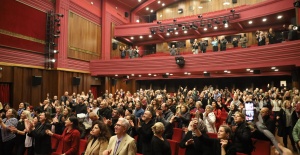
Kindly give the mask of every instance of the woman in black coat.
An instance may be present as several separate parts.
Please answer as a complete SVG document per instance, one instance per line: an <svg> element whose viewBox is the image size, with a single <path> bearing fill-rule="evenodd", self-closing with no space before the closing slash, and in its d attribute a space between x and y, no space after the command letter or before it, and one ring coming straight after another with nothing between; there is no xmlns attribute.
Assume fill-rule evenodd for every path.
<svg viewBox="0 0 300 155"><path fill-rule="evenodd" d="M199 147L201 144L198 142L202 142L208 145L209 151L210 149L209 155L236 155L236 150L234 146L231 142L230 140L231 134L231 130L229 126L225 125L221 125L219 128L218 134L217 135L217 139L213 138L209 138L205 136L203 136L199 129L195 130L194 129L195 135L199 141L195 140L195 146Z"/></svg>
<svg viewBox="0 0 300 155"><path fill-rule="evenodd" d="M163 123L160 122L156 122L151 128L154 134L154 136L152 137L150 149L151 151L151 155L171 155L171 150L170 145L167 139L163 138L163 134L165 129Z"/></svg>

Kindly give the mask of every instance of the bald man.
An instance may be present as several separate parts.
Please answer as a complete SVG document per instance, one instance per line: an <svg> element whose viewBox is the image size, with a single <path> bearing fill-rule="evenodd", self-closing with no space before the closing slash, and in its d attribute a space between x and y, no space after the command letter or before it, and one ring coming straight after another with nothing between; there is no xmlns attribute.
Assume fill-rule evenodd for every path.
<svg viewBox="0 0 300 155"><path fill-rule="evenodd" d="M154 124L154 120L152 119L153 117L151 112L147 110L146 110L143 115L140 121L138 121L138 128L137 133L138 131L138 151L144 155L151 155L151 148L150 146L153 135L152 129L151 128Z"/></svg>
<svg viewBox="0 0 300 155"><path fill-rule="evenodd" d="M270 112L268 108L267 107L263 107L260 111L260 114L263 120L263 122L262 122L267 128L271 133L275 134L275 122L274 120L270 118ZM269 138L267 137L262 133L258 130L255 130L252 134L252 138L254 138L262 140L267 140L268 142Z"/></svg>

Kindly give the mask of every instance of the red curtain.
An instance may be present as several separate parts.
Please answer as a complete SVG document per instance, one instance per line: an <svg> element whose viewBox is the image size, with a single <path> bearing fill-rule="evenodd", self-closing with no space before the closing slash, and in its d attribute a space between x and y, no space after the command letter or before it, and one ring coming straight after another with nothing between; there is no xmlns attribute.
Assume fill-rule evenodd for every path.
<svg viewBox="0 0 300 155"><path fill-rule="evenodd" d="M94 96L94 100L95 99L98 97L98 93L97 86L91 86L91 91Z"/></svg>
<svg viewBox="0 0 300 155"><path fill-rule="evenodd" d="M0 84L0 101L3 103L9 103L10 95L10 85L8 84Z"/></svg>

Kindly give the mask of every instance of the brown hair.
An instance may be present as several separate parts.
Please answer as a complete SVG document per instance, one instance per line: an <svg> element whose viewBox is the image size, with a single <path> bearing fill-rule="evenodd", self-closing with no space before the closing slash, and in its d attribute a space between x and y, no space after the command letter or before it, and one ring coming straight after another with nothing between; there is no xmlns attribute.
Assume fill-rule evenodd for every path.
<svg viewBox="0 0 300 155"><path fill-rule="evenodd" d="M105 124L101 121L98 120L94 121L91 130L95 125L99 125L98 126L100 130L100 133L98 137L96 137L99 141L109 141L109 140L111 136L111 134L106 124ZM88 140L89 141L93 139L94 137L92 136L90 136Z"/></svg>

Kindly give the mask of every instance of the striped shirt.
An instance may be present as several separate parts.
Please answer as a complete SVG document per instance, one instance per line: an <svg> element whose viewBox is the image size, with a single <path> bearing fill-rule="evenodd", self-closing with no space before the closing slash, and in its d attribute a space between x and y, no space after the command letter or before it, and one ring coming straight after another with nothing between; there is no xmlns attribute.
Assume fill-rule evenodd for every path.
<svg viewBox="0 0 300 155"><path fill-rule="evenodd" d="M11 140L17 136L8 129L11 125L12 126L16 127L18 123L18 120L15 118L9 118L11 119L4 118L3 121L6 126L6 129L3 129L2 126L0 126L2 138L2 141L5 142Z"/></svg>

